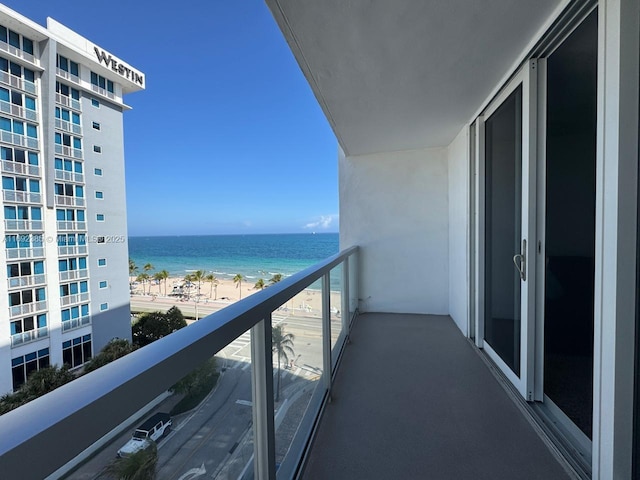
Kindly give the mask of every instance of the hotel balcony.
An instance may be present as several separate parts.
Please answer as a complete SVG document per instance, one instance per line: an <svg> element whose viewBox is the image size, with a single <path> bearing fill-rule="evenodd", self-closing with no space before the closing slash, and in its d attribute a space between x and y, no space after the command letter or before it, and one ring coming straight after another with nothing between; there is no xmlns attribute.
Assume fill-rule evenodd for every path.
<svg viewBox="0 0 640 480"><path fill-rule="evenodd" d="M37 328L27 331L11 335L11 346L16 347L42 339L49 337L49 330L47 326L43 327Z"/></svg>
<svg viewBox="0 0 640 480"><path fill-rule="evenodd" d="M82 293L74 294L61 297L60 301L62 306L66 306L83 302L89 301L89 292L84 292Z"/></svg>
<svg viewBox="0 0 640 480"><path fill-rule="evenodd" d="M32 165L24 163L10 161L8 160L3 160L0 162L1 168L3 173L10 173L23 175L36 176L40 177L40 167L36 165Z"/></svg>
<svg viewBox="0 0 640 480"><path fill-rule="evenodd" d="M23 247L21 248L11 248L5 249L6 254L8 260L19 259L23 259L40 258L45 256L45 252L43 247Z"/></svg>
<svg viewBox="0 0 640 480"><path fill-rule="evenodd" d="M0 82L1 82L12 87L20 89L28 93L36 95L36 87L34 83L25 79L21 77L16 76L4 71L0 71Z"/></svg>
<svg viewBox="0 0 640 480"><path fill-rule="evenodd" d="M62 221L57 221L57 227L58 231L82 231L86 230L86 222L82 221L64 221L60 220Z"/></svg>
<svg viewBox="0 0 640 480"><path fill-rule="evenodd" d="M46 300L42 300L29 303L23 303L25 304L11 306L9 307L10 317L15 317L23 315L45 311L47 308L47 304Z"/></svg>
<svg viewBox="0 0 640 480"><path fill-rule="evenodd" d="M62 332L66 332L78 329L86 326L91 325L91 316L87 315L82 317L77 318L73 318L69 320L63 320L62 325Z"/></svg>
<svg viewBox="0 0 640 480"><path fill-rule="evenodd" d="M58 245L58 256L66 256L87 255L87 245Z"/></svg>
<svg viewBox="0 0 640 480"><path fill-rule="evenodd" d="M40 193L36 192L29 192L14 190L2 190L4 202L15 203L33 203L38 204L42 203L42 197Z"/></svg>
<svg viewBox="0 0 640 480"><path fill-rule="evenodd" d="M63 206L84 207L85 205L85 199L81 197L70 196L60 195L55 195L55 206Z"/></svg>
<svg viewBox="0 0 640 480"><path fill-rule="evenodd" d="M57 68L56 71L57 76L65 80L68 80L76 84L80 85L80 79L78 76L66 71L59 68Z"/></svg>
<svg viewBox="0 0 640 480"><path fill-rule="evenodd" d="M56 103L73 109L77 111L81 111L81 105L80 101L72 98L68 96L63 95L59 93L56 93Z"/></svg>
<svg viewBox="0 0 640 480"><path fill-rule="evenodd" d="M84 183L84 174L80 173L63 170L55 169L55 179L60 180L79 183Z"/></svg>
<svg viewBox="0 0 640 480"><path fill-rule="evenodd" d="M38 122L38 113L34 110L29 109L22 106L13 104L4 100L0 100L0 112L6 113L15 116L28 120Z"/></svg>
<svg viewBox="0 0 640 480"><path fill-rule="evenodd" d="M21 59L25 60L35 66L39 66L39 61L35 57L35 56L22 50L21 48L18 48L3 41L0 41L0 51L6 52L12 55Z"/></svg>
<svg viewBox="0 0 640 480"><path fill-rule="evenodd" d="M88 269L79 269L75 270L61 271L59 274L59 278L61 282L70 280L83 279L88 277Z"/></svg>
<svg viewBox="0 0 640 480"><path fill-rule="evenodd" d="M82 135L82 130L81 125L77 124L58 118L55 118L55 127L63 131L71 133L78 135Z"/></svg>
<svg viewBox="0 0 640 480"><path fill-rule="evenodd" d="M55 153L69 157L75 158L82 159L83 155L81 149L71 148L73 147L57 144L53 147L55 148Z"/></svg>
<svg viewBox="0 0 640 480"><path fill-rule="evenodd" d="M28 286L32 286L44 284L46 283L46 274L37 274L35 275L29 275L13 277L9 277L7 280L9 289Z"/></svg>
<svg viewBox="0 0 640 480"><path fill-rule="evenodd" d="M11 144L32 149L38 149L39 144L38 139L19 134L12 133L4 130L0 131L0 141Z"/></svg>
<svg viewBox="0 0 640 480"><path fill-rule="evenodd" d="M8 231L43 231L43 221L39 220L8 219L5 222L5 229Z"/></svg>

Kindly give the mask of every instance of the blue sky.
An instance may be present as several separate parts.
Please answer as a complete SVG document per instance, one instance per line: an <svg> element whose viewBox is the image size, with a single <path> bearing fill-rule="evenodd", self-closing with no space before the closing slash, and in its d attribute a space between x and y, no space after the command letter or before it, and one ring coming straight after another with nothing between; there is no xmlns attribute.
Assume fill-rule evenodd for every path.
<svg viewBox="0 0 640 480"><path fill-rule="evenodd" d="M119 0L91 3L82 0L10 0L2 3L44 26L48 15L146 73L147 90L125 96L125 102L134 108L124 114L129 235L217 234L224 233L283 233L338 230L337 141L265 3L261 0L190 0L183 2Z"/></svg>

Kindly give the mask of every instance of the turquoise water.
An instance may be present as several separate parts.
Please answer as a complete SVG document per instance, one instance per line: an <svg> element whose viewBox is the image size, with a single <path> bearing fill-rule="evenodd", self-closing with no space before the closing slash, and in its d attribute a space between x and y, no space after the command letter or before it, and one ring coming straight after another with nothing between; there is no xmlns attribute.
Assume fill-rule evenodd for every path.
<svg viewBox="0 0 640 480"><path fill-rule="evenodd" d="M220 279L232 278L239 273L246 277L249 282L262 278L267 281L276 273L281 273L285 277L304 269L338 252L339 244L337 233L325 233L321 234L285 234L239 235L129 237L129 255L141 271L143 265L150 263L155 267L154 272L165 269L173 276L183 276L193 271L201 269L214 274Z"/></svg>

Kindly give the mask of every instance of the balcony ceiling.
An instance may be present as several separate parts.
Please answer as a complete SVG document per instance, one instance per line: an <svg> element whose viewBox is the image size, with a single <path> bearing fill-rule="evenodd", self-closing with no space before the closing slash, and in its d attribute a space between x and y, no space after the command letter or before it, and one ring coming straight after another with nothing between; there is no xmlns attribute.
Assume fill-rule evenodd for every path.
<svg viewBox="0 0 640 480"><path fill-rule="evenodd" d="M480 1L458 0L359 0L266 0L346 154L353 155L448 145L496 86L543 24L563 0L486 0Z"/></svg>

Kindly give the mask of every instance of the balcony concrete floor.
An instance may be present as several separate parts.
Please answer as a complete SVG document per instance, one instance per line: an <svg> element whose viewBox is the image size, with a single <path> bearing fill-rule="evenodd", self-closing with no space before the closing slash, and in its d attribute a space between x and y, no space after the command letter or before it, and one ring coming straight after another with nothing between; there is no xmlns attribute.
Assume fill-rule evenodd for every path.
<svg viewBox="0 0 640 480"><path fill-rule="evenodd" d="M351 335L352 343L347 346L334 385L332 402L327 405L303 475L303 479L534 479L549 480L572 478L479 355L448 316L386 314L364 314L357 319Z"/></svg>

